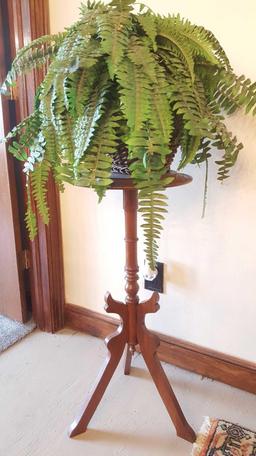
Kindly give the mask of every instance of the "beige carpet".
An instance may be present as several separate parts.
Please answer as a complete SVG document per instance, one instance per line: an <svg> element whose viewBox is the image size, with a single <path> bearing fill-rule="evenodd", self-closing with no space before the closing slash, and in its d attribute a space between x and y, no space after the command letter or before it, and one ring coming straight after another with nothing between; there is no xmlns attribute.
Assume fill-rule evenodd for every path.
<svg viewBox="0 0 256 456"><path fill-rule="evenodd" d="M15 343L19 340L23 338L35 329L36 325L32 320L25 324L19 322L8 318L4 316L0 315L0 353L2 352Z"/></svg>
<svg viewBox="0 0 256 456"><path fill-rule="evenodd" d="M123 376L121 365L91 423L87 433L73 440L68 438L67 429L75 415L78 407L95 379L106 353L104 345L101 340L92 337L66 330L56 335L42 333L37 330L0 355L0 427L1 431L0 448L0 456L177 456L191 456L192 445L177 438L172 425L140 356L135 359L133 373L130 377ZM246 428L254 429L256 420L256 396L200 377L169 365L165 364L164 367L189 421L195 430L199 430L205 416L219 416L231 422L238 422Z"/></svg>

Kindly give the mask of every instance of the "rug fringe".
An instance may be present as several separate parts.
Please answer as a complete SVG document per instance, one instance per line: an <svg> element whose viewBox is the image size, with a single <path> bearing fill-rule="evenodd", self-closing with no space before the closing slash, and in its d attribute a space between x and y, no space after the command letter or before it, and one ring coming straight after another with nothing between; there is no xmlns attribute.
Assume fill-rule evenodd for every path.
<svg viewBox="0 0 256 456"><path fill-rule="evenodd" d="M205 417L204 422L199 432L196 442L194 443L192 451L191 456L201 456L201 452L205 445L211 428L212 422L212 421L209 417Z"/></svg>

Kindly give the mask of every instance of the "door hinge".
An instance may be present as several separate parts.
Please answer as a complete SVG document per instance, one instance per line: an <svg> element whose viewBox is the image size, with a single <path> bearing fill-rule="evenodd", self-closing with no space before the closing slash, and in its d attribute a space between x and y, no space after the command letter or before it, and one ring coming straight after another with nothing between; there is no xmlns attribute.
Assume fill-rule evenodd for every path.
<svg viewBox="0 0 256 456"><path fill-rule="evenodd" d="M26 270L30 269L31 265L30 252L28 249L24 249L26 250L23 250L23 268Z"/></svg>

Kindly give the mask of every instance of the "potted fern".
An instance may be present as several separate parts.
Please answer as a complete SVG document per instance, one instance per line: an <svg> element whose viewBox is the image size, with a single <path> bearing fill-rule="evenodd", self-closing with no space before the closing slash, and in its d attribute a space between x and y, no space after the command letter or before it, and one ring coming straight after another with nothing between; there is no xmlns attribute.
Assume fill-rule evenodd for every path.
<svg viewBox="0 0 256 456"><path fill-rule="evenodd" d="M36 234L36 220L31 203L33 197L45 224L49 223L49 214L47 206L47 177L51 171L61 191L65 182L93 188L101 200L112 181L113 162L120 156L125 157L134 185L138 188L140 210L144 219L145 251L150 267L154 269L157 256L157 240L161 231L161 224L167 203L164 191L172 178L169 173L174 154L180 149L179 170L189 163L198 164L205 163L207 169L212 147L223 152L221 159L216 161L219 167L218 179L222 181L228 177L230 168L234 165L242 146L226 128L223 115L229 114L242 107L248 112L256 113L256 84L242 76L236 76L223 49L214 35L203 27L194 25L177 15L164 17L155 14L142 4L137 11L132 0L113 0L108 4L88 0L87 4L81 6L80 20L60 34L40 37L18 52L1 90L2 94L10 94L19 76L41 66L47 66L47 73L36 94L34 112L11 131L4 140L15 140L10 143L9 150L16 158L25 162L24 168L27 178L28 206L26 216L26 223L32 240Z"/></svg>

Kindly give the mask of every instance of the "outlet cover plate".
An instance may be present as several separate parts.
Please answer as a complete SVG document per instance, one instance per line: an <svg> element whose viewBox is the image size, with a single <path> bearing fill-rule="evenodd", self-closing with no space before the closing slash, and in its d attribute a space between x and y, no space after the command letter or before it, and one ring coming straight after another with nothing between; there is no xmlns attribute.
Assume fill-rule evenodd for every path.
<svg viewBox="0 0 256 456"><path fill-rule="evenodd" d="M160 293L163 293L164 291L164 263L157 262L156 265L158 272L157 277L152 281L146 280L145 278L144 284L144 288L151 291L156 291Z"/></svg>

